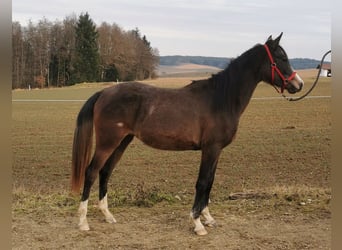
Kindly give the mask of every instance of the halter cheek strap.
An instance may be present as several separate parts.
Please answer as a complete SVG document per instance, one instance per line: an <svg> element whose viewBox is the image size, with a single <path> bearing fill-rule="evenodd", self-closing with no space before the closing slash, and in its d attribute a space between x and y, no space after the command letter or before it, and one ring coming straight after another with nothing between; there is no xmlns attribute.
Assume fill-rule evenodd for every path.
<svg viewBox="0 0 342 250"><path fill-rule="evenodd" d="M276 89L279 93L279 91L275 86L274 81L275 76L275 72L277 72L278 76L282 79L283 83L281 87L281 91L280 93L283 93L285 88L289 81L290 81L295 77L297 73L295 71L287 78L285 78L285 77L281 72L274 61L271 53L266 43L264 46L268 55L269 59L271 63L271 78L272 84Z"/></svg>

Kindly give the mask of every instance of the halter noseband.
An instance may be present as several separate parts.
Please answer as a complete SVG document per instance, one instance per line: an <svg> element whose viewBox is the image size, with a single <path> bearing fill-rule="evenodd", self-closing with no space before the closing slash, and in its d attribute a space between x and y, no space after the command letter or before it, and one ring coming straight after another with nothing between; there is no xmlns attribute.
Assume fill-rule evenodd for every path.
<svg viewBox="0 0 342 250"><path fill-rule="evenodd" d="M268 55L269 59L271 63L271 66L272 82L271 82L272 84L278 92L280 92L279 91L274 83L274 79L275 75L274 72L276 71L281 79L282 79L283 83L281 87L281 93L283 94L285 88L289 81L290 81L296 76L296 72L295 71L287 78L285 78L285 77L281 72L274 61L271 53L267 45L268 44L264 44L264 46Z"/></svg>

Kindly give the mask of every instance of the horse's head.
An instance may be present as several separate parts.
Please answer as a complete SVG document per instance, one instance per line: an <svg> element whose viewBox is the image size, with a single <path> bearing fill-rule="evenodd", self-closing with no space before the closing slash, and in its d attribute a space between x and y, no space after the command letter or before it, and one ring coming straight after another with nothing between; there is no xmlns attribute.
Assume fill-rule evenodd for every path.
<svg viewBox="0 0 342 250"><path fill-rule="evenodd" d="M267 54L267 59L264 73L264 81L271 84L276 87L280 88L280 91L282 94L285 88L290 94L293 94L300 91L304 84L303 80L300 77L293 69L290 64L286 53L284 49L278 44L281 38L283 33L281 33L277 38L273 40L271 35L268 39L264 45L265 51Z"/></svg>

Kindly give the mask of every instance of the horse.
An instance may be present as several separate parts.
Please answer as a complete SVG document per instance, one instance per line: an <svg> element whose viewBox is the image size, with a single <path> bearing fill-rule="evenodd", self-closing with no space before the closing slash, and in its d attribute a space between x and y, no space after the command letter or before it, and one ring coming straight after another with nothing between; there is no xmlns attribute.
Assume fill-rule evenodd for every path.
<svg viewBox="0 0 342 250"><path fill-rule="evenodd" d="M210 192L214 181L215 172L221 151L234 140L240 117L248 104L258 83L262 81L274 86L281 94L285 90L291 94L298 92L302 89L304 82L290 65L286 52L279 44L283 32L274 40L271 35L264 44L258 44L231 61L229 65L223 70L206 79L193 81L183 87L174 89L160 88L136 82L129 82L106 88L92 95L85 103L78 114L74 134L72 157L71 189L79 193L83 181L83 191L78 211L80 216L78 225L80 230L89 230L89 225L87 221L87 212L88 200L91 187L99 174L99 207L108 223L116 223L115 219L108 208L107 195L107 184L113 170L127 147L135 136L145 144L154 148L164 150L201 150L201 160L195 190L194 202L190 213L190 217L194 224L194 232L198 235L206 235L207 231L204 226L214 226L216 222L209 212L208 204ZM93 134L94 130L96 140L95 149L91 160ZM201 221L201 214L205 220L203 225Z"/></svg>

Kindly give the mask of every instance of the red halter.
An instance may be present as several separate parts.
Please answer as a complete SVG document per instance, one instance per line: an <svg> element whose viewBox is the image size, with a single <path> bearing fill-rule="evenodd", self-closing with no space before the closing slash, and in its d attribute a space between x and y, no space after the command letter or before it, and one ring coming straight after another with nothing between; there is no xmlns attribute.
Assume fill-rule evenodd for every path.
<svg viewBox="0 0 342 250"><path fill-rule="evenodd" d="M264 44L264 46L265 48L271 63L272 80L272 84L276 89L279 93L279 91L275 86L274 81L274 72L276 71L281 79L282 79L283 83L281 88L281 92L280 93L283 93L285 88L289 81L290 81L296 76L296 72L295 71L287 78L282 74L274 61L271 53L267 45L268 44Z"/></svg>

